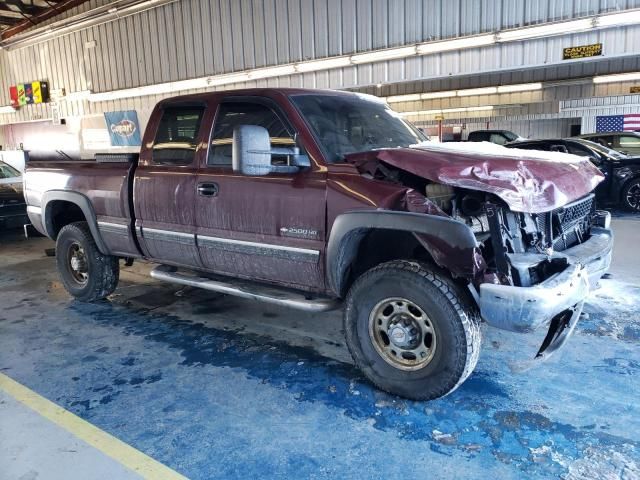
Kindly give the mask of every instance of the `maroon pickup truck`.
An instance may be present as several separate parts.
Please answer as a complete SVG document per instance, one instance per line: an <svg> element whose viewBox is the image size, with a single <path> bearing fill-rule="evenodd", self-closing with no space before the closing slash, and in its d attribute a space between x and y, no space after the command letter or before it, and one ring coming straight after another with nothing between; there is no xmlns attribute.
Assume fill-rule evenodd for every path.
<svg viewBox="0 0 640 480"><path fill-rule="evenodd" d="M29 161L24 179L28 213L34 227L57 242L57 265L66 290L80 301L94 301L110 295L118 284L120 259L143 258L159 264L150 275L158 279L313 312L332 309L344 304L345 339L357 366L378 388L414 399L434 399L453 391L470 375L479 357L481 320L492 326L538 336L540 346L529 357L543 359L563 344L577 323L586 296L610 264L613 240L607 212L596 211L593 190L603 177L588 160L556 153L544 156L528 151L488 149L486 144L467 144L466 150L429 144L421 133L375 97L345 92L289 89L258 89L183 96L159 102L150 118L139 155L100 155L88 162Z"/></svg>

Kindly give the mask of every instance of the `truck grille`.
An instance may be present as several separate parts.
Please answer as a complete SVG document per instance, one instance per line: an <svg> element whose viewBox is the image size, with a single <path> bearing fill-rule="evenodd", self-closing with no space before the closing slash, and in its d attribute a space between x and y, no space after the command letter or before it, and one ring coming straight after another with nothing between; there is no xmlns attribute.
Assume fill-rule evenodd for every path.
<svg viewBox="0 0 640 480"><path fill-rule="evenodd" d="M592 216L595 211L595 196L592 194L577 201L555 210L542 217L546 217L544 222L551 222L551 228L553 240L552 242L554 250L561 251L583 242L588 236L591 226ZM546 229L548 230L549 226L545 225Z"/></svg>

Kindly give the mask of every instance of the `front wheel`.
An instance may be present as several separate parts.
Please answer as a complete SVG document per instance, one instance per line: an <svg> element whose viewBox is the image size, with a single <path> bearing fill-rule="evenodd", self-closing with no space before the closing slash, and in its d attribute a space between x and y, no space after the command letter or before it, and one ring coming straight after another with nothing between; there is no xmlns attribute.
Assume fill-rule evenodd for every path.
<svg viewBox="0 0 640 480"><path fill-rule="evenodd" d="M348 346L356 365L373 384L385 391L415 400L429 400L444 396L455 390L471 374L478 360L481 341L478 311L468 293L449 278L424 264L401 260L382 264L370 270L358 278L348 293L344 317L344 327Z"/></svg>
<svg viewBox="0 0 640 480"><path fill-rule="evenodd" d="M631 180L623 189L622 194L622 204L624 208L630 211L635 212L640 212L640 178L636 178Z"/></svg>
<svg viewBox="0 0 640 480"><path fill-rule="evenodd" d="M56 243L56 263L64 287L72 296L81 301L89 302L101 299L112 293L118 284L119 276L119 266L117 257L101 254L86 222L76 222L65 226L59 232Z"/></svg>

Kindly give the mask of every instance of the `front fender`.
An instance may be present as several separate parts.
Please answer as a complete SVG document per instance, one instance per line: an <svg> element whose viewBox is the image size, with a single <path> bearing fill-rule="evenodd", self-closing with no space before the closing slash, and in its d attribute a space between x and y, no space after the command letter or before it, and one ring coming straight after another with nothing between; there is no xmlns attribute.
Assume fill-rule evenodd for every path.
<svg viewBox="0 0 640 480"><path fill-rule="evenodd" d="M385 210L350 211L339 215L333 223L327 248L326 262L328 287L338 296L343 297L346 281L346 275L350 264L355 260L360 242L369 230L380 229L393 230L413 233L422 246L426 249L438 265L448 270L455 276L473 278L486 267L480 253L476 239L471 229L461 222L444 216Z"/></svg>

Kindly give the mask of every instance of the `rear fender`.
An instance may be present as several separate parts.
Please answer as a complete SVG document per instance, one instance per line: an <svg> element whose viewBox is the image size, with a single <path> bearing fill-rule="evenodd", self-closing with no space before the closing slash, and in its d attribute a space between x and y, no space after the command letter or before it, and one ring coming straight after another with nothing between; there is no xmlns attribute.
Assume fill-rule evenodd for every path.
<svg viewBox="0 0 640 480"><path fill-rule="evenodd" d="M79 193L59 190L52 190L44 193L41 200L41 206L43 226L47 235L51 238L55 240L56 234L54 225L53 210L54 201L64 201L74 204L80 208L83 213L92 235L100 252L106 255L111 254L100 233L98 227L97 218L92 206L91 201L85 196Z"/></svg>

